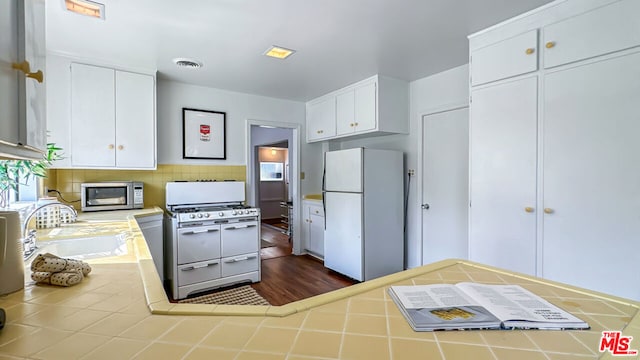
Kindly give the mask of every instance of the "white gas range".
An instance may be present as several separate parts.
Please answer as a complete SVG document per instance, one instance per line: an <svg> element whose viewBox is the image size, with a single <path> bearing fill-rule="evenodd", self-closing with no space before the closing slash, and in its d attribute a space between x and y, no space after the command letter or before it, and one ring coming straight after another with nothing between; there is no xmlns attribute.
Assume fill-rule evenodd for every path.
<svg viewBox="0 0 640 360"><path fill-rule="evenodd" d="M191 294L240 282L259 282L261 277L260 264L260 209L245 206L245 183L236 181L198 181L194 182L170 182L166 184L165 256L166 262L166 275L169 280L173 299L182 299Z"/></svg>

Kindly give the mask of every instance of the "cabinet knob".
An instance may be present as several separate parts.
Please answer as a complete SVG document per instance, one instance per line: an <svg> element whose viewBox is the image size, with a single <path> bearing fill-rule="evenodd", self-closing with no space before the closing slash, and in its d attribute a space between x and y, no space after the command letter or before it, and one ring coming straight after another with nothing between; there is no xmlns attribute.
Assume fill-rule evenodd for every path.
<svg viewBox="0 0 640 360"><path fill-rule="evenodd" d="M109 144L108 147L109 151L110 150L114 149L114 145L113 144Z"/></svg>
<svg viewBox="0 0 640 360"><path fill-rule="evenodd" d="M529 55L533 54L535 51L535 49L533 48L527 48L525 51L526 54Z"/></svg>
<svg viewBox="0 0 640 360"><path fill-rule="evenodd" d="M20 63L12 63L12 68L18 70L22 71L26 76L26 77L34 79L40 83L44 82L43 81L43 71L39 70L35 72L31 72L30 66L29 62L25 60L26 61L24 61Z"/></svg>
<svg viewBox="0 0 640 360"><path fill-rule="evenodd" d="M312 223L312 220L309 220L309 223Z"/></svg>
<svg viewBox="0 0 640 360"><path fill-rule="evenodd" d="M358 126L358 122L355 122L355 126Z"/></svg>
<svg viewBox="0 0 640 360"><path fill-rule="evenodd" d="M117 149L118 147L118 150L123 150L124 148L124 146L122 145L118 145Z"/></svg>
<svg viewBox="0 0 640 360"><path fill-rule="evenodd" d="M350 123L350 127L354 127L354 123Z"/></svg>
<svg viewBox="0 0 640 360"><path fill-rule="evenodd" d="M315 213L318 214L320 212L317 210L315 210Z"/></svg>
<svg viewBox="0 0 640 360"><path fill-rule="evenodd" d="M553 48L556 44L555 42L551 41L549 43L548 41L545 45L545 47L549 49Z"/></svg>
<svg viewBox="0 0 640 360"><path fill-rule="evenodd" d="M534 212L534 208L532 207L525 207L525 211L528 213L532 213Z"/></svg>
<svg viewBox="0 0 640 360"><path fill-rule="evenodd" d="M544 213L546 214L550 214L554 213L554 210L550 208L544 208Z"/></svg>

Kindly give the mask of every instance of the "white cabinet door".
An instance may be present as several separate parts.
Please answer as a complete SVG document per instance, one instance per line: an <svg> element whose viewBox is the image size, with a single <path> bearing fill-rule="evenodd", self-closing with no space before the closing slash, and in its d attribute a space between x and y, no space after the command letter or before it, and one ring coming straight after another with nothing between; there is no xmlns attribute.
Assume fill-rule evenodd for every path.
<svg viewBox="0 0 640 360"><path fill-rule="evenodd" d="M73 63L71 67L71 132L72 136L71 159L72 166L107 167L115 167L115 73L113 69Z"/></svg>
<svg viewBox="0 0 640 360"><path fill-rule="evenodd" d="M310 141L319 140L335 136L336 134L336 104L335 97L331 96L317 102L307 105L307 140Z"/></svg>
<svg viewBox="0 0 640 360"><path fill-rule="evenodd" d="M624 0L605 6L548 26L543 29L544 59L545 68L553 67L575 61L629 48L640 45L640 22L638 18L640 11L640 1L634 0Z"/></svg>
<svg viewBox="0 0 640 360"><path fill-rule="evenodd" d="M470 124L470 154L471 158L470 177L470 260L532 275L536 273L536 211L537 99L537 76L472 91L472 102Z"/></svg>
<svg viewBox="0 0 640 360"><path fill-rule="evenodd" d="M376 99L376 82L360 86L354 89L354 127L356 132L374 130L377 124L376 121L377 106Z"/></svg>
<svg viewBox="0 0 640 360"><path fill-rule="evenodd" d="M363 271L363 247L362 198L362 194L340 193L325 193L326 213L325 212L326 224L324 248L324 264L326 267L360 281L364 280Z"/></svg>
<svg viewBox="0 0 640 360"><path fill-rule="evenodd" d="M324 218L322 210L322 207L316 206L311 206L307 209L309 210L308 216L309 220L309 250L311 251L316 255L323 256L324 252Z"/></svg>
<svg viewBox="0 0 640 360"><path fill-rule="evenodd" d="M19 72L12 68L12 63L18 62L18 30L17 1L2 1L0 4L0 31L3 35L0 38L0 89L2 89L2 96L0 96L0 132L0 140L13 144L19 143L19 120L18 80Z"/></svg>
<svg viewBox="0 0 640 360"><path fill-rule="evenodd" d="M355 120L354 121L355 113L355 94L353 90L350 90L336 96L336 135L342 135L349 134L354 132Z"/></svg>
<svg viewBox="0 0 640 360"><path fill-rule="evenodd" d="M154 80L152 76L128 72L116 71L116 82L115 99L116 109L115 113L116 125L116 166L124 168L154 168L156 156L154 110Z"/></svg>
<svg viewBox="0 0 640 360"><path fill-rule="evenodd" d="M548 74L545 78L543 155L544 169L544 206L550 213L544 213L543 277L627 298L640 299L640 289L637 278L637 267L640 262L640 169L638 157L640 153L638 105L640 101L640 52L630 55L584 65Z"/></svg>
<svg viewBox="0 0 640 360"><path fill-rule="evenodd" d="M21 117L20 132L20 143L42 151L46 150L46 89L43 78L38 80L20 74L21 95L25 97L21 102L21 108L24 108L24 113ZM44 78L46 58L45 33L45 0L19 0L19 5L23 7L21 16L23 16L22 38L18 41L24 45L24 60L28 61L32 75L39 74Z"/></svg>
<svg viewBox="0 0 640 360"><path fill-rule="evenodd" d="M471 83L474 86L534 71L538 69L537 55L537 30L533 30L528 32L483 48L474 51L471 55Z"/></svg>

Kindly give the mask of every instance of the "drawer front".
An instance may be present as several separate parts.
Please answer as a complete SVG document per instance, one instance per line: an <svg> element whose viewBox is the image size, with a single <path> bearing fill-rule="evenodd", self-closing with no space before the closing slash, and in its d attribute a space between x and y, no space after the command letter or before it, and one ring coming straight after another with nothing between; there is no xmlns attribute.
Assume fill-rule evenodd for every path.
<svg viewBox="0 0 640 360"><path fill-rule="evenodd" d="M486 47L474 51L471 55L471 80L472 86L478 85L538 70L537 30L533 30L528 32Z"/></svg>
<svg viewBox="0 0 640 360"><path fill-rule="evenodd" d="M544 64L545 68L552 67L633 47L640 45L640 22L637 17L640 12L640 1L634 0L627 0L614 3L548 26L543 28Z"/></svg>
<svg viewBox="0 0 640 360"><path fill-rule="evenodd" d="M226 257L260 251L259 250L259 229L257 221L250 221L252 222L247 222L228 224L222 226L222 235L221 239L222 245L222 257Z"/></svg>
<svg viewBox="0 0 640 360"><path fill-rule="evenodd" d="M225 277L259 270L259 253L251 253L242 255L224 258L222 260L222 276Z"/></svg>
<svg viewBox="0 0 640 360"><path fill-rule="evenodd" d="M320 206L310 206L309 209L309 216L313 216L312 215L324 217L324 209Z"/></svg>
<svg viewBox="0 0 640 360"><path fill-rule="evenodd" d="M220 278L221 276L221 269L222 267L219 259L207 261L192 264L182 265L178 266L177 272L178 282L178 286L183 286L187 285Z"/></svg>
<svg viewBox="0 0 640 360"><path fill-rule="evenodd" d="M190 229L178 229L177 264L185 264L219 258L221 253L221 243L220 239L221 233L219 225L201 227Z"/></svg>

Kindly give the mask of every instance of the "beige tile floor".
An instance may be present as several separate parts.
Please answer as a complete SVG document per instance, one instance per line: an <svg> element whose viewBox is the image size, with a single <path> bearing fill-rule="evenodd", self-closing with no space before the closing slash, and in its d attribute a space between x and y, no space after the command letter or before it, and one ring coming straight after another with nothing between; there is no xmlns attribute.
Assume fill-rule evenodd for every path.
<svg viewBox="0 0 640 360"><path fill-rule="evenodd" d="M287 359L594 359L603 355L597 350L602 330L621 330L626 335L635 336L631 348L640 348L640 303L587 292L501 271L469 262L444 261L347 288L352 290L327 296L323 300L294 303L284 311L278 307L266 307L258 312L250 310L242 316L215 315L211 316L153 314L149 309L150 301L143 277L145 252L137 250L140 261L92 262L93 271L82 283L70 288L39 286L29 283L24 290L0 298L0 306L7 311L8 323L0 333L0 359ZM592 329L581 331L475 331L413 332L386 292L387 284L411 284L454 283L460 281L473 281L498 284L511 283L519 284L588 322ZM241 310L224 308L222 313L242 314Z"/></svg>

